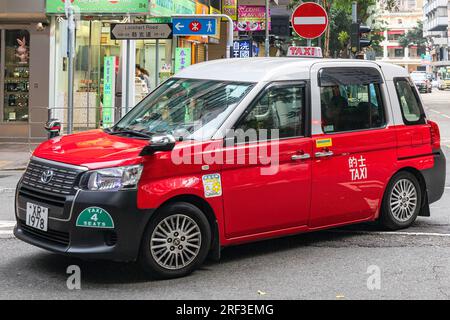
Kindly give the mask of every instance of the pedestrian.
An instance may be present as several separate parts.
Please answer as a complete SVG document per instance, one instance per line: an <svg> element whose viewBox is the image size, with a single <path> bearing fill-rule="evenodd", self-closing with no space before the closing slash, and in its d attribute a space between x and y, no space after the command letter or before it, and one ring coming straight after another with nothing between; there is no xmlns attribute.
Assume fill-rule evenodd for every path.
<svg viewBox="0 0 450 320"><path fill-rule="evenodd" d="M150 93L151 89L151 86L150 75L148 71L140 66L141 65L136 65L136 76L139 76L146 84L149 91Z"/></svg>

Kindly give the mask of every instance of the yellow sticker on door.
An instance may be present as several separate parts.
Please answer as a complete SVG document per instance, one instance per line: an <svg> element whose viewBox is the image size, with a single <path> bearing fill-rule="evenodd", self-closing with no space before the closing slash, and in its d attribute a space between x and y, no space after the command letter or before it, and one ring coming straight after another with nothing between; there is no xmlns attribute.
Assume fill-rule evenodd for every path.
<svg viewBox="0 0 450 320"><path fill-rule="evenodd" d="M331 138L327 138L325 139L320 139L316 140L316 148L326 148L334 146L333 145L332 140Z"/></svg>
<svg viewBox="0 0 450 320"><path fill-rule="evenodd" d="M202 178L204 190L204 194L206 198L218 197L222 195L221 177L220 174L212 174L208 175L204 175Z"/></svg>

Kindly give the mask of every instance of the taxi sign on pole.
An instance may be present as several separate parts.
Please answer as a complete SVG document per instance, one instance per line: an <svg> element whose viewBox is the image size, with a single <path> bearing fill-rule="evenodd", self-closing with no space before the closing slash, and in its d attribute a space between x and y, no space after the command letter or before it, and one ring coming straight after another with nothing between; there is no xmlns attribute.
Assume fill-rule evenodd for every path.
<svg viewBox="0 0 450 320"><path fill-rule="evenodd" d="M302 4L295 9L292 15L291 20L292 27L299 36L306 39L314 39L320 37L324 33L328 26L329 21L327 11L320 5L312 2L308 2Z"/></svg>
<svg viewBox="0 0 450 320"><path fill-rule="evenodd" d="M287 56L290 57L299 57L318 58L322 58L323 56L322 49L319 47L300 47L291 46L288 50Z"/></svg>

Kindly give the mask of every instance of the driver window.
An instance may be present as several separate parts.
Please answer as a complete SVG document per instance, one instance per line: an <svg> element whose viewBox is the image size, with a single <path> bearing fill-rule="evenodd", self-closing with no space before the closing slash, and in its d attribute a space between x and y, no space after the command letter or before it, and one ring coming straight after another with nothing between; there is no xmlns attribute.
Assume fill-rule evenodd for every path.
<svg viewBox="0 0 450 320"><path fill-rule="evenodd" d="M247 110L244 117L237 126L236 129L241 129L245 132L251 130L255 130L258 137L266 137L267 133L267 139L271 140L271 130L274 129L278 130L280 139L299 137L304 135L304 120L305 90L305 86L291 86L287 87L275 87L268 89L258 101Z"/></svg>

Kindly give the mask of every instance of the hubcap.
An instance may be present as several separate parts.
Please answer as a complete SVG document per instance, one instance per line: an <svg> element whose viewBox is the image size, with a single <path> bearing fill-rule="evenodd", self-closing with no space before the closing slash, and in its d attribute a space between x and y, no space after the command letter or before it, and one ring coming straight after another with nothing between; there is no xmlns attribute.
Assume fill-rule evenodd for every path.
<svg viewBox="0 0 450 320"><path fill-rule="evenodd" d="M151 238L150 245L151 254L155 260L161 267L172 270L177 270L187 266L196 258L200 250L201 244L201 232L199 227L195 221L186 215L177 214L168 217L161 221L155 228Z"/></svg>
<svg viewBox="0 0 450 320"><path fill-rule="evenodd" d="M417 207L417 191L415 185L411 181L406 179L402 179L397 182L393 188L390 199L390 205L391 211L395 219L401 222L406 222L413 216L415 211Z"/></svg>

